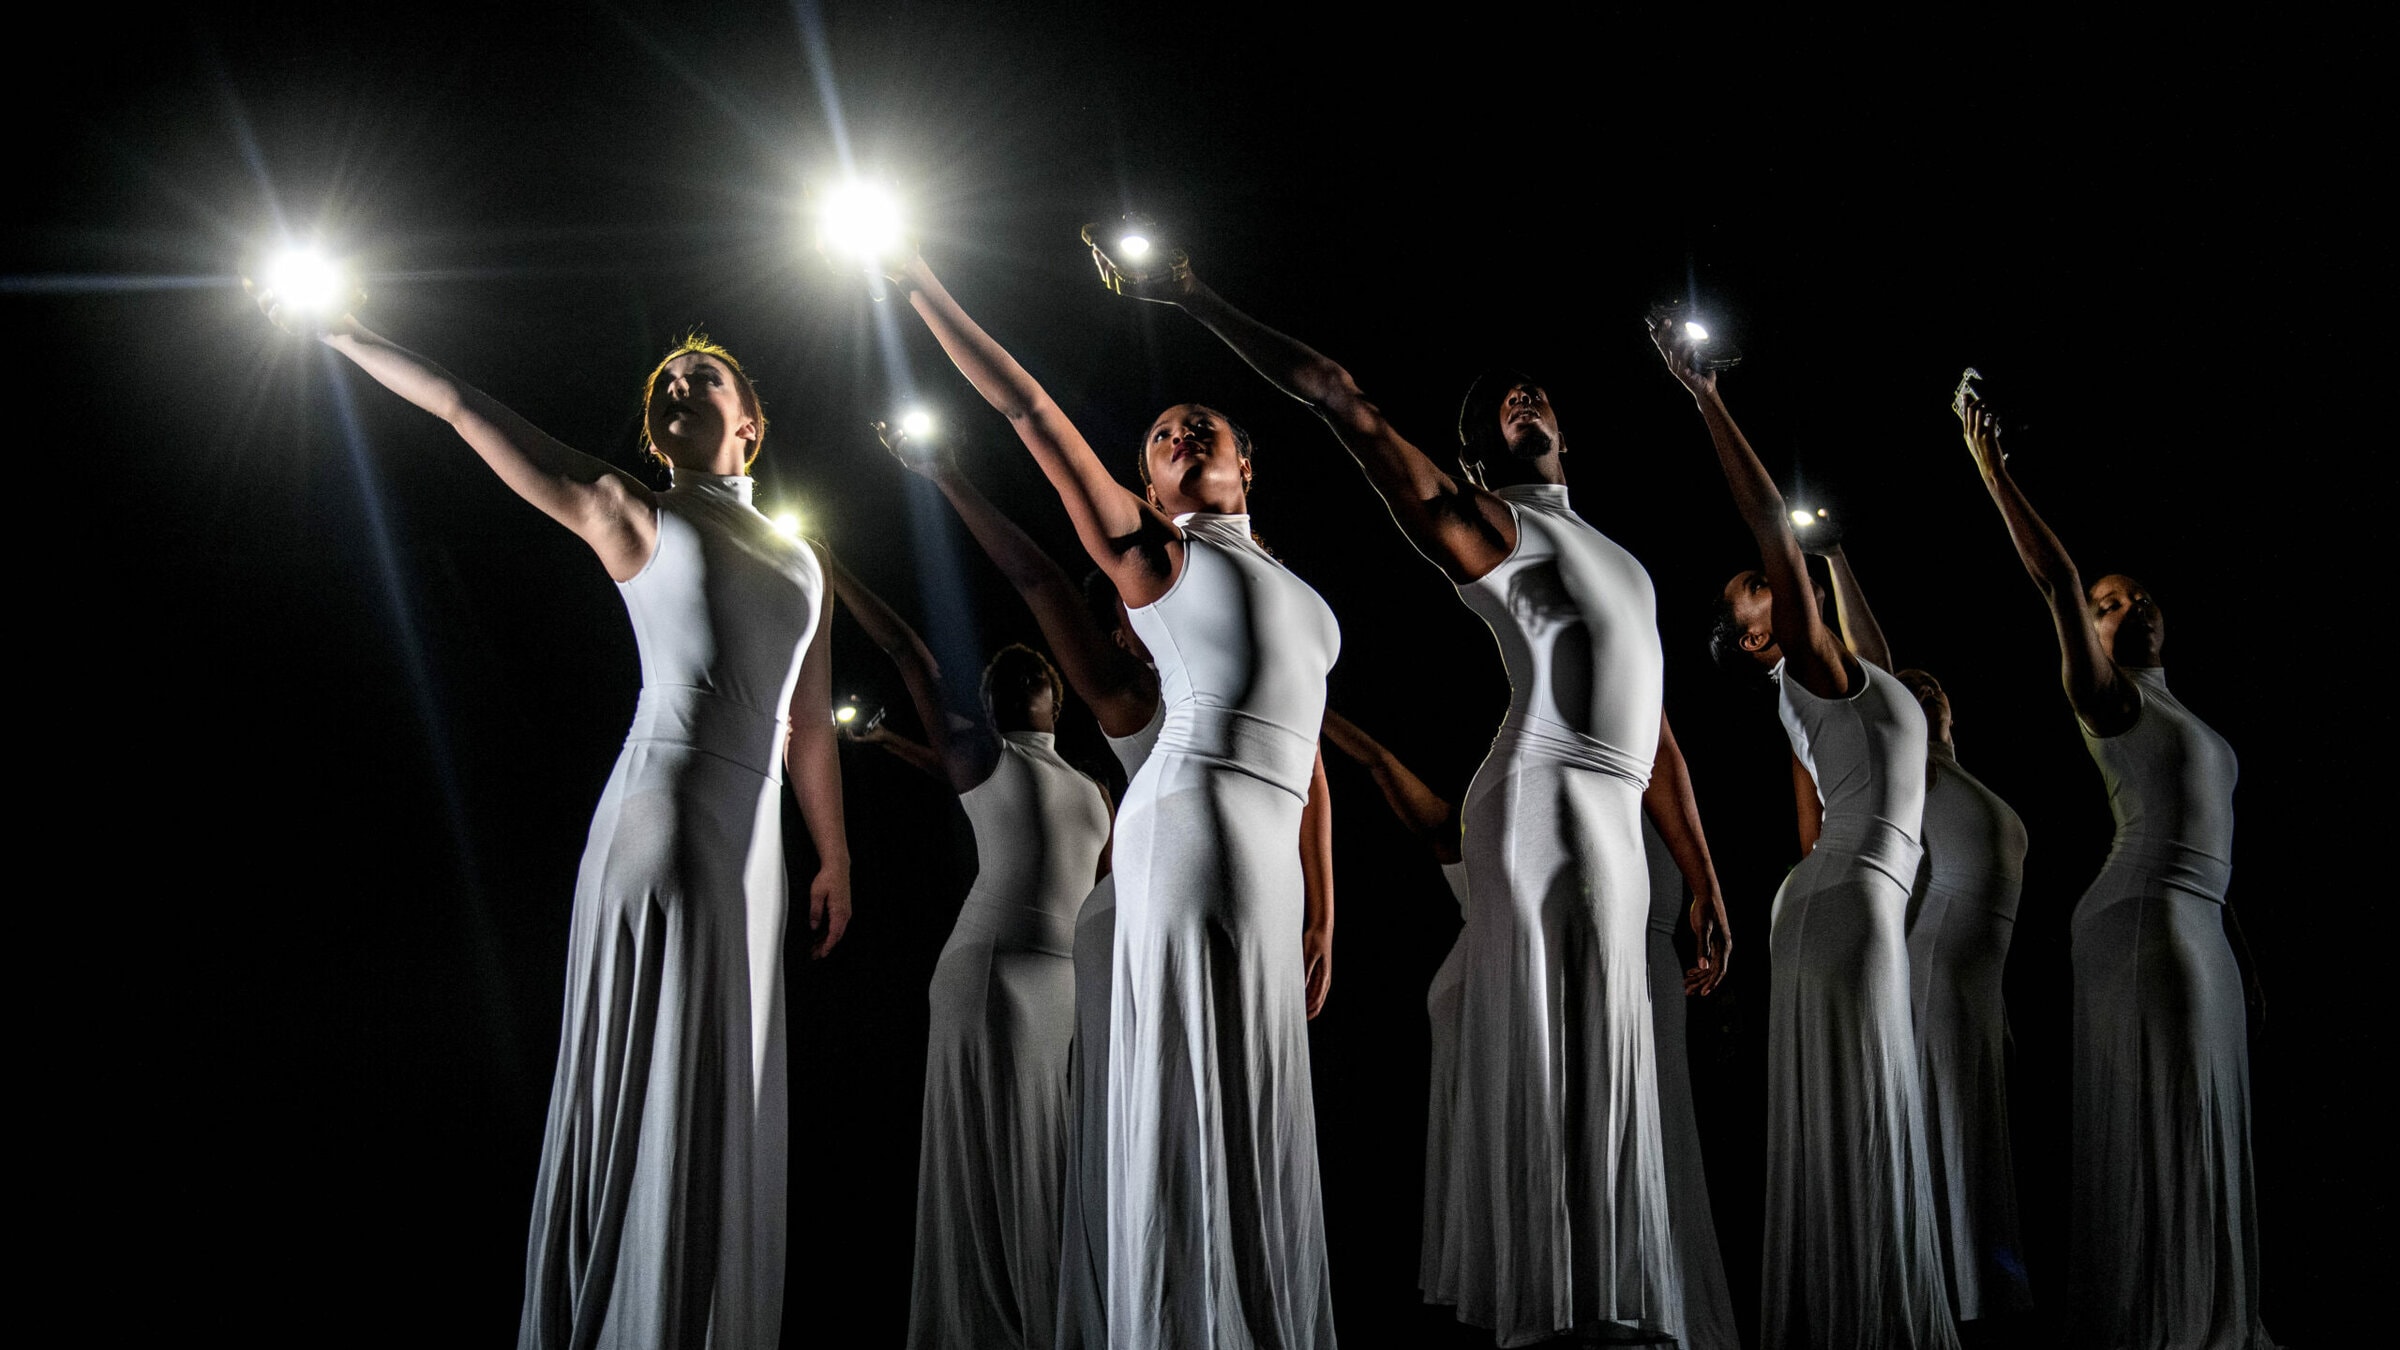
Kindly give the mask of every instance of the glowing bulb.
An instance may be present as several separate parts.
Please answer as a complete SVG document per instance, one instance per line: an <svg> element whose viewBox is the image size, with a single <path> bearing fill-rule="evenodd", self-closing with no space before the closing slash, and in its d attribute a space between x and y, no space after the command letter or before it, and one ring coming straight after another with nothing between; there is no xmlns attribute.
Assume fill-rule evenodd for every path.
<svg viewBox="0 0 2400 1350"><path fill-rule="evenodd" d="M905 434L913 438L922 439L930 436L934 428L934 420L930 414L922 410L910 410L904 414L901 420L901 427Z"/></svg>
<svg viewBox="0 0 2400 1350"><path fill-rule="evenodd" d="M1816 519L1809 511L1802 509L1795 509L1790 512L1790 517L1794 526L1803 528L1811 526L1816 523Z"/></svg>
<svg viewBox="0 0 2400 1350"><path fill-rule="evenodd" d="M279 304L297 313L312 315L329 315L341 307L346 297L343 269L313 248L294 248L276 257L267 270L266 279Z"/></svg>
<svg viewBox="0 0 2400 1350"><path fill-rule="evenodd" d="M778 533L788 538L798 539L801 529L801 518L798 513L791 511L783 511L773 518L773 527Z"/></svg>
<svg viewBox="0 0 2400 1350"><path fill-rule="evenodd" d="M1828 518L1828 512L1825 508L1820 508L1815 513L1818 518Z"/></svg>
<svg viewBox="0 0 2400 1350"><path fill-rule="evenodd" d="M836 251L865 260L880 258L901 248L905 235L898 203L889 192L872 184L852 182L831 193L825 201L820 222L826 244Z"/></svg>
<svg viewBox="0 0 2400 1350"><path fill-rule="evenodd" d="M1706 328L1700 323L1687 321L1686 326L1687 335L1695 342L1705 342L1709 340L1709 334Z"/></svg>
<svg viewBox="0 0 2400 1350"><path fill-rule="evenodd" d="M1121 254L1128 260L1137 261L1147 255L1151 248L1151 242L1143 235L1136 233L1128 233L1120 238L1119 247Z"/></svg>
<svg viewBox="0 0 2400 1350"><path fill-rule="evenodd" d="M837 708L834 713L835 722L843 724L847 724L855 720L858 715L858 709L853 705L846 704Z"/></svg>

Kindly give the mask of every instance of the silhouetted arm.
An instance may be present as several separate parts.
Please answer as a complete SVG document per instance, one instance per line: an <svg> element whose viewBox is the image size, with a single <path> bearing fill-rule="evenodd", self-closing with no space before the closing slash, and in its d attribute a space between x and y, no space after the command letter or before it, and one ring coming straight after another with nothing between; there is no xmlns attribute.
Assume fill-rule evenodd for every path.
<svg viewBox="0 0 2400 1350"><path fill-rule="evenodd" d="M952 712L939 668L923 641L884 601L827 552L828 566L835 591L873 642L893 661L908 689L925 731L931 762L909 754L905 737L891 736L886 748L949 784L959 794L969 791L989 777L998 759L997 739L986 725Z"/></svg>
<svg viewBox="0 0 2400 1350"><path fill-rule="evenodd" d="M1805 858L1812 852L1822 833L1823 807L1814 778L1795 753L1791 760L1791 765L1801 857Z"/></svg>
<svg viewBox="0 0 2400 1350"><path fill-rule="evenodd" d="M1687 918L1695 938L1696 964L1685 973L1686 993L1711 994L1727 974L1732 944L1729 919L1701 823L1687 763L1662 712L1659 746L1644 800L1645 809L1677 863L1693 898Z"/></svg>
<svg viewBox="0 0 2400 1350"><path fill-rule="evenodd" d="M1388 749L1341 714L1329 709L1324 720L1323 740L1366 769L1395 816L1415 836L1426 844L1439 864L1448 865L1459 861L1459 826L1454 807L1422 781Z"/></svg>
<svg viewBox="0 0 2400 1350"><path fill-rule="evenodd" d="M1335 906L1330 792L1320 751L1314 762L1299 838L1304 886L1303 958L1304 962L1307 1015L1312 1020L1321 1012L1329 996Z"/></svg>
<svg viewBox="0 0 2400 1350"><path fill-rule="evenodd" d="M817 936L811 951L816 958L826 956L842 938L851 916L850 863L837 747L833 727L830 696L833 594L830 584L821 596L816 626L788 707L789 730L784 752L787 779L820 862L809 889L809 924ZM830 555L818 549L819 562L830 572Z"/></svg>
<svg viewBox="0 0 2400 1350"><path fill-rule="evenodd" d="M1869 607L1844 550L1837 544L1821 550L1819 555L1826 558L1832 580L1837 619L1844 642L1853 655L1888 672L1895 668L1884 634Z"/></svg>

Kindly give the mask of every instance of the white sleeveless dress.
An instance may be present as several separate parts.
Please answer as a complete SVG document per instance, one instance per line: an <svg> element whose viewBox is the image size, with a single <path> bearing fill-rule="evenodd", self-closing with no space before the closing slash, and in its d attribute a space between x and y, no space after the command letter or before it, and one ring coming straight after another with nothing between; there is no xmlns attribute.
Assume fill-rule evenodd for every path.
<svg viewBox="0 0 2400 1350"><path fill-rule="evenodd" d="M1503 564L1458 591L1494 632L1513 688L1509 713L1462 806L1462 852L1469 880L1457 1028L1457 1086L1448 1115L1428 1124L1449 1137L1428 1147L1449 1169L1426 1184L1445 1188L1446 1233L1425 1233L1426 1251L1441 1257L1423 1293L1512 1346L1568 1332L1674 1334L1682 1324L1682 1294L1660 1129L1648 965L1649 874L1640 835L1641 798L1658 745L1663 676L1653 585L1638 561L1572 513L1563 485L1500 488L1517 524L1518 544Z"/></svg>
<svg viewBox="0 0 2400 1350"><path fill-rule="evenodd" d="M2133 727L2113 737L2084 736L2107 785L2117 831L2109 859L2073 914L2075 1179L2069 1274L2071 1318L2079 1345L2263 1350L2273 1344L2259 1317L2260 1271L2249 1121L2249 1089L2244 995L2220 909L2230 880L2236 760L2231 746L2169 694L2162 669L2124 669L2137 682L2141 707Z"/></svg>
<svg viewBox="0 0 2400 1350"><path fill-rule="evenodd" d="M813 550L781 535L750 505L751 479L679 471L659 501L656 551L639 575L620 584L639 648L643 687L632 727L597 809L576 883L562 1036L529 1237L520 1349L773 1350L780 1338L785 1253L787 1110L782 957L787 907L780 816L787 709L819 616L825 578Z"/></svg>
<svg viewBox="0 0 2400 1350"><path fill-rule="evenodd" d="M1303 883L1297 837L1323 718L1326 674L1338 652L1339 628L1322 599L1250 540L1247 515L1181 515L1185 561L1173 586L1153 604L1129 610L1133 626L1157 662L1166 714L1156 747L1131 784L1119 819L1114 856L1118 900L1109 1074L1108 1315L1116 1350L1301 1350L1335 1344L1316 1149L1302 963Z"/></svg>
<svg viewBox="0 0 2400 1350"><path fill-rule="evenodd" d="M1778 889L1771 919L1766 1218L1762 1278L1762 1346L1849 1350L1954 1350L1958 1343L1945 1292L1928 1161L1919 1061L1912 1023L1904 916L1921 851L1927 729L1917 702L1888 672L1859 661L1864 677L1845 699L1819 699L1778 665L1779 711L1793 749L1815 780L1824 809L1820 841Z"/></svg>
<svg viewBox="0 0 2400 1350"><path fill-rule="evenodd" d="M1949 744L1931 741L1923 831L1925 858L1909 905L1907 933L1914 1021L1920 1049L1936 1213L1954 1315L1963 1322L2023 1311L2032 1305L2018 1223L2006 1088L2007 1021L2002 996L2002 973L2011 942L2028 840L2017 813L1958 764Z"/></svg>
<svg viewBox="0 0 2400 1350"><path fill-rule="evenodd" d="M1109 836L1108 804L1100 786L1058 756L1050 733L1005 732L992 774L960 797L977 839L978 874L935 969L928 993L931 1014L922 1123L915 1254L908 1345L914 1350L1038 1350L1055 1335L1061 1199L1068 1127L1068 1055L1075 1028L1074 942L1077 919Z"/></svg>
<svg viewBox="0 0 2400 1350"><path fill-rule="evenodd" d="M1685 967L1675 948L1676 934L1685 927L1690 887L1654 823L1644 814L1642 832L1649 873L1648 972L1657 1063L1659 1107L1671 1211L1683 1284L1684 1320L1676 1342L1680 1350L1741 1350L1729 1286L1715 1231L1693 1100L1686 1036Z"/></svg>
<svg viewBox="0 0 2400 1350"><path fill-rule="evenodd" d="M1056 1350L1108 1350L1106 1301L1107 1145L1106 1121L1110 994L1116 922L1115 874L1112 868L1085 900L1074 934L1075 1037L1070 1056L1071 1113L1062 1230ZM1131 781L1148 757L1164 723L1163 703L1146 725L1131 736L1105 738Z"/></svg>

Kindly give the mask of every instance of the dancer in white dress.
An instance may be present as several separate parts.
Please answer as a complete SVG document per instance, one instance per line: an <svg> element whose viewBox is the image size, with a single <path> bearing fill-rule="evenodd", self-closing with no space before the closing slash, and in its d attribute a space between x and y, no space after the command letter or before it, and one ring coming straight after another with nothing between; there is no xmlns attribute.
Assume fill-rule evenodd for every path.
<svg viewBox="0 0 2400 1350"><path fill-rule="evenodd" d="M596 811L575 889L562 1034L532 1216L518 1345L524 1350L602 1346L772 1350L780 1338L784 1269L787 1116L782 958L787 909L779 800L786 771L821 861L809 895L818 956L838 942L849 915L848 861L830 708L829 597L815 552L781 535L752 506L748 468L766 428L762 407L731 354L701 339L686 339L644 386L644 428L653 453L674 464L674 487L663 494L550 438L493 399L345 315L316 335L387 388L448 422L513 491L585 540L618 584L634 626L643 681L634 723ZM294 322L269 292L259 302L278 323Z"/></svg>
<svg viewBox="0 0 2400 1350"><path fill-rule="evenodd" d="M1117 910L1108 1094L1107 1305L1111 1344L1120 1347L1331 1347L1334 1337L1305 1026L1309 990L1327 980L1331 921L1330 849L1321 838L1294 849L1307 801L1325 791L1315 741L1339 631L1325 603L1253 541L1245 508L1252 468L1247 435L1215 410L1186 403L1161 414L1143 440L1143 496L1122 487L1040 386L960 308L919 256L891 276L977 392L1008 418L1064 503L1088 552L1113 584L1160 675L1166 716L1156 746L1127 792L1114 846ZM1304 914L1305 873L1321 872L1322 914ZM1292 935L1301 936L1306 964L1287 960Z"/></svg>
<svg viewBox="0 0 2400 1350"><path fill-rule="evenodd" d="M1184 264L1137 284L1096 249L1096 261L1123 292L1184 308L1278 387L1313 406L1365 470L1410 541L1457 585L1461 600L1490 624L1512 683L1511 709L1462 808L1469 915L1461 960L1456 1094L1428 1155L1450 1165L1425 1183L1445 1190L1446 1233L1426 1232L1426 1251L1442 1251L1424 1294L1513 1346L1563 1333L1674 1335L1686 1321L1659 1121L1647 964L1648 874L1638 824L1645 806L1661 825L1694 889L1699 958L1690 986L1705 993L1722 975L1730 944L1723 906L1684 775L1653 771L1673 742L1663 736L1662 663L1651 580L1638 562L1569 508L1559 423L1540 384L1516 375L1485 376L1470 393L1460 421L1462 473L1445 470L1400 434L1339 364L1231 307Z"/></svg>
<svg viewBox="0 0 2400 1350"><path fill-rule="evenodd" d="M954 699L918 634L838 561L829 559L837 595L900 670L927 735L922 745L878 725L859 733L957 791L975 833L979 870L932 977L908 1345L914 1350L1047 1350L1055 1334L1061 1206L1069 1129L1069 1057L1076 1022L1073 945L1080 908L1106 863L1111 813L1106 789L1066 763L1054 746L1065 690L1048 660L1015 644L996 652L983 673L978 706Z"/></svg>
<svg viewBox="0 0 2400 1350"><path fill-rule="evenodd" d="M1998 421L1971 395L1957 404L1969 448L2021 558L2052 612L2067 696L2106 785L2117 831L2106 865L2079 902L2071 922L2074 987L2074 1160L2068 1277L2069 1317L2076 1343L2098 1347L2206 1347L2210 1350L2260 1350L2273 1344L2260 1314L2260 1261L2251 1146L2244 986L2228 936L2235 757L2230 745L2168 693L2161 663L2166 621L2156 599L2137 580L2112 573L2085 587L2071 558L2033 509L2004 463Z"/></svg>
<svg viewBox="0 0 2400 1350"><path fill-rule="evenodd" d="M1854 654L1823 624L1784 500L1726 410L1713 371L1703 369L1671 321L1653 319L1652 339L1705 418L1738 509L1762 549L1763 570L1739 573L1726 587L1713 642L1721 659L1771 667L1780 691L1779 711L1795 756L1821 790L1823 835L1775 896L1770 937L1767 1212L1764 1236L1762 1342L1766 1347L1945 1350L1958 1344L1944 1289L1927 1156L1919 1064L1910 1011L1904 909L1918 863L1925 782L1925 723L1912 698L1885 669Z"/></svg>

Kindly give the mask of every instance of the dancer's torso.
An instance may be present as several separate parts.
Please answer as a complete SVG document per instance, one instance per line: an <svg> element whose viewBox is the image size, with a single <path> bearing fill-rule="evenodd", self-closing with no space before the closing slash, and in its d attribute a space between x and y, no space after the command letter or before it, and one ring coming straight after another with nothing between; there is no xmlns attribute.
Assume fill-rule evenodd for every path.
<svg viewBox="0 0 2400 1350"><path fill-rule="evenodd" d="M1929 745L1930 780L1923 812L1922 842L1928 859L1928 885L1950 895L1973 898L2006 915L2013 916L2029 838L2020 818L1997 794L1957 764L1953 751L1937 740Z"/></svg>
<svg viewBox="0 0 2400 1350"><path fill-rule="evenodd" d="M1920 838L1926 793L1927 726L1916 700L1893 676L1867 661L1856 662L1865 678L1843 698L1823 699L1808 692L1780 662L1773 672L1780 688L1778 709L1792 748L1815 781L1824 810L1818 851L1852 856L1897 881L1904 890L1913 886L1921 851Z"/></svg>
<svg viewBox="0 0 2400 1350"><path fill-rule="evenodd" d="M2136 870L2169 887L2221 902L2230 881L2234 791L2239 767L2231 745L2169 694L2163 669L2125 669L2137 683L2141 703L2134 725L2118 735L2100 739L2084 729L2086 745L2102 771L2117 829L2108 865L2112 871Z"/></svg>

